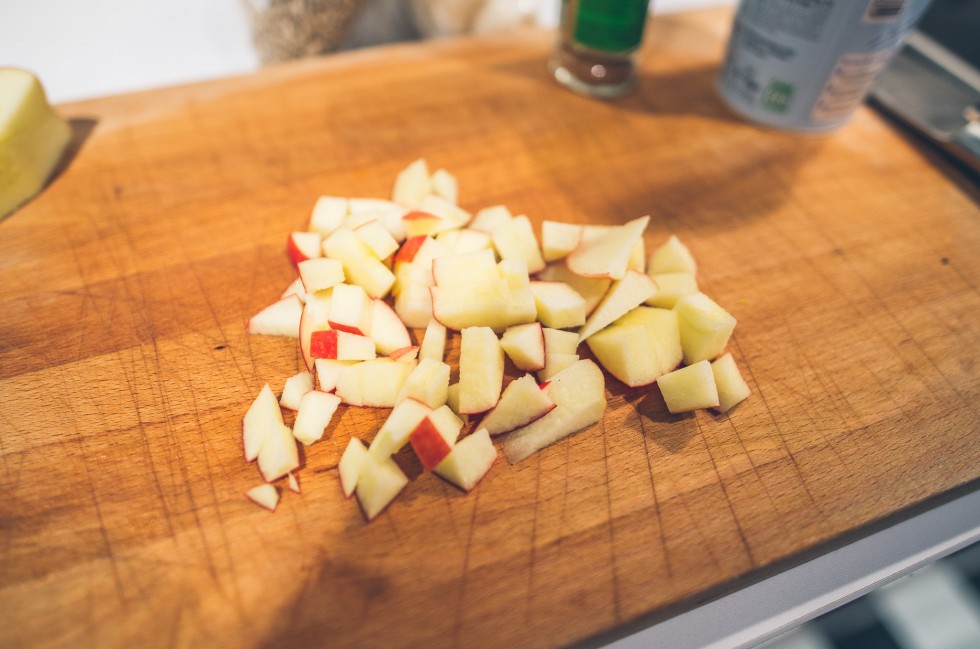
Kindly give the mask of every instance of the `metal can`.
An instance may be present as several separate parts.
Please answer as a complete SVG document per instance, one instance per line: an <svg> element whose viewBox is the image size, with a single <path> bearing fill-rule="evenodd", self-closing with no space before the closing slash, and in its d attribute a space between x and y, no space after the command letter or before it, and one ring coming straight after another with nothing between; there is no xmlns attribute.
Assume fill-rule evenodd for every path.
<svg viewBox="0 0 980 649"><path fill-rule="evenodd" d="M737 12L717 86L721 96L733 110L748 119L766 125L798 131L828 131L843 125L866 97L878 73L883 70L929 4L929 0L741 0Z"/></svg>

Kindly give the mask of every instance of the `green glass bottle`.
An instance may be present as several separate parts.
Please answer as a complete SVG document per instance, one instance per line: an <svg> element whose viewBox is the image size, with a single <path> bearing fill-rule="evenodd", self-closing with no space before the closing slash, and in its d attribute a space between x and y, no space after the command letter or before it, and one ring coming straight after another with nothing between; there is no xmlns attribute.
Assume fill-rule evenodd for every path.
<svg viewBox="0 0 980 649"><path fill-rule="evenodd" d="M628 93L635 85L635 55L641 44L649 6L649 0L562 0L558 43L549 65L554 76L560 83L580 93L601 98L613 98Z"/></svg>

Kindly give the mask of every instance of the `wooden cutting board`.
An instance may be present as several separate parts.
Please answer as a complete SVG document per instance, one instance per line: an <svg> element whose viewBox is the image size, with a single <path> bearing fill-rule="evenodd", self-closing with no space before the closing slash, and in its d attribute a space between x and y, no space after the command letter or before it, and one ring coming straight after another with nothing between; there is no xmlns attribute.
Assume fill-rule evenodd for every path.
<svg viewBox="0 0 980 649"><path fill-rule="evenodd" d="M557 87L544 67L552 36L539 33L399 46L286 65L251 76L60 106L77 133L72 160L43 193L0 225L0 646L98 646L555 647L640 619L658 619L763 576L959 491L975 488L980 474L980 293L980 213L975 189L939 167L874 113L862 109L848 127L826 138L762 130L732 117L712 90L730 14L706 12L656 20L648 35L638 93L617 102L590 101ZM287 232L303 228L318 195L388 196L395 173L419 156L456 174L468 210L500 203L533 219L612 224L649 213L648 247L679 234L699 260L702 287L740 321L730 346L754 394L728 415L669 416L657 390L627 389L610 378L604 421L512 467L501 458L475 492L465 495L431 475L418 475L382 517L366 525L356 504L340 496L335 465L352 434L369 440L387 412L344 408L325 439L305 451L301 495L287 492L273 515L242 497L261 477L242 457L239 419L263 383L280 388L302 365L294 340L245 335L245 319L275 299L294 276L283 249Z"/></svg>

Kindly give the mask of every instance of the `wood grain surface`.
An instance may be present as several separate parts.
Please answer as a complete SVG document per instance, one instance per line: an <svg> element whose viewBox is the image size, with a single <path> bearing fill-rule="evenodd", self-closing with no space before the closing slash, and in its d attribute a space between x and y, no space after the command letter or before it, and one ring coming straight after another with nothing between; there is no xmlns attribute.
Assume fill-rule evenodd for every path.
<svg viewBox="0 0 980 649"><path fill-rule="evenodd" d="M648 35L638 92L612 104L588 100L557 87L544 67L552 36L540 33L389 47L269 68L256 75L61 106L76 132L71 159L43 193L0 226L0 647L306 646L345 647L551 647L568 645L644 616L679 610L958 489L974 488L980 473L980 293L980 212L975 191L935 165L877 115L863 108L849 126L826 138L763 130L733 118L715 96L714 84L730 14L709 12L657 19ZM317 195L388 196L396 172L419 156L459 177L462 205L472 210L501 203L532 218L611 224L650 213L649 246L676 232L698 257L703 289L739 318L731 347L754 394L728 415L670 416L656 390L628 389L609 378L609 408L602 422L512 467L501 458L475 492L466 496L430 474L417 475L393 505L371 525L339 491L335 465L350 435L370 438L387 412L348 407L303 459L301 496L287 492L273 515L242 497L261 477L242 457L239 419L264 382L276 389L303 365L294 340L245 335L245 319L275 299L294 276L283 249L287 232L304 228Z"/></svg>

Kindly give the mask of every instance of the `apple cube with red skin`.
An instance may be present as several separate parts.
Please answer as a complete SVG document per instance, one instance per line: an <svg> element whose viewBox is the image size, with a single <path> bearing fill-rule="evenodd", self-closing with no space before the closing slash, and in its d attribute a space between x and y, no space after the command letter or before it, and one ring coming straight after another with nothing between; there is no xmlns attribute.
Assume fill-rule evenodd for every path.
<svg viewBox="0 0 980 649"><path fill-rule="evenodd" d="M369 452L377 458L386 458L401 450L408 441L412 432L420 422L432 412L431 408L413 399L406 399L395 406L369 446Z"/></svg>
<svg viewBox="0 0 980 649"><path fill-rule="evenodd" d="M318 258L322 256L321 243L321 235L315 232L291 232L287 241L287 253L294 266L298 266L300 262L307 260Z"/></svg>
<svg viewBox="0 0 980 649"><path fill-rule="evenodd" d="M321 358L344 360L369 360L376 357L375 344L373 340L367 337L333 329L312 332L310 343L310 354L314 359Z"/></svg>
<svg viewBox="0 0 980 649"><path fill-rule="evenodd" d="M674 414L692 411L698 409L719 407L720 401L711 365L706 359L661 376L656 380L669 411Z"/></svg>
<svg viewBox="0 0 980 649"><path fill-rule="evenodd" d="M533 322L508 327L504 332L500 340L501 346L516 368L522 371L538 371L544 368L545 362L545 341L541 322ZM577 342L577 334L570 333L575 338Z"/></svg>
<svg viewBox="0 0 980 649"><path fill-rule="evenodd" d="M550 412L556 405L547 392L541 389L532 375L528 374L509 383L505 388L496 406L487 413L480 423L481 427L487 429L492 436L503 434L527 425Z"/></svg>
<svg viewBox="0 0 980 649"><path fill-rule="evenodd" d="M458 437L463 425L462 420L458 418L446 404L430 412L416 427L410 435L409 441L415 453L426 471L431 471L449 454Z"/></svg>
<svg viewBox="0 0 980 649"><path fill-rule="evenodd" d="M370 453L365 453L361 458L355 492L365 518L369 521L375 518L398 495L408 482L407 478L391 457L378 458Z"/></svg>
<svg viewBox="0 0 980 649"><path fill-rule="evenodd" d="M279 500L279 493L275 486L269 483L265 483L248 489L245 494L251 501L270 511L274 512Z"/></svg>
<svg viewBox="0 0 980 649"><path fill-rule="evenodd" d="M503 451L509 462L516 464L541 449L571 434L595 424L602 418L606 407L605 382L602 370L591 360L583 359L574 363L552 377L545 389L556 405L548 414L523 427L508 433L504 438Z"/></svg>
<svg viewBox="0 0 980 649"><path fill-rule="evenodd" d="M363 458L367 453L367 449L363 443L359 439L351 437L344 451L338 464L338 473L342 491L347 498L351 497L355 490L360 469Z"/></svg>
<svg viewBox="0 0 980 649"><path fill-rule="evenodd" d="M504 353L499 340L490 327L467 327L461 331L460 355L459 359L460 411L464 414L475 414L484 412L495 406L501 393L504 370Z"/></svg>
<svg viewBox="0 0 980 649"><path fill-rule="evenodd" d="M608 228L600 236L583 238L579 246L566 257L567 266L572 272L587 277L609 278L615 280L622 279L626 274L633 251L642 238L650 217L644 216L621 225Z"/></svg>
<svg viewBox="0 0 980 649"><path fill-rule="evenodd" d="M265 308L250 318L247 329L250 334L298 337L304 305L296 295L290 294Z"/></svg>
<svg viewBox="0 0 980 649"><path fill-rule="evenodd" d="M302 397L297 413L293 428L293 436L303 444L308 446L321 439L335 412L342 400L337 395L320 391L310 391Z"/></svg>
<svg viewBox="0 0 980 649"><path fill-rule="evenodd" d="M482 428L456 442L449 454L434 468L434 472L441 477L465 492L471 491L487 474L497 458L497 451L491 440L487 430Z"/></svg>
<svg viewBox="0 0 980 649"><path fill-rule="evenodd" d="M242 427L244 456L248 462L256 459L266 439L279 430L284 424L279 404L270 386L266 384L260 391L248 409L243 419Z"/></svg>

